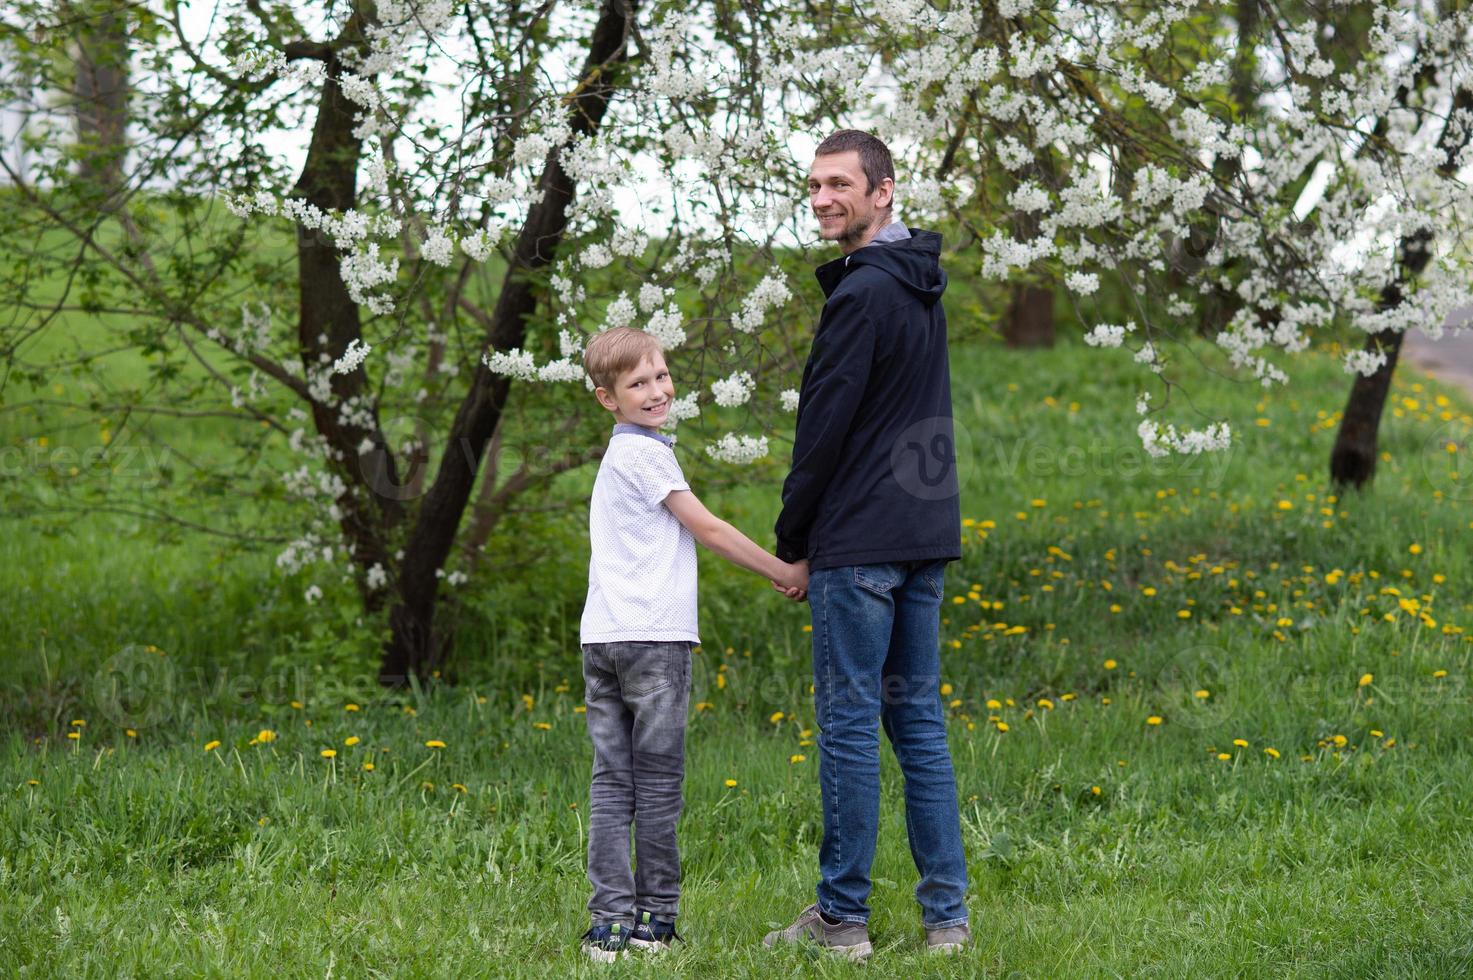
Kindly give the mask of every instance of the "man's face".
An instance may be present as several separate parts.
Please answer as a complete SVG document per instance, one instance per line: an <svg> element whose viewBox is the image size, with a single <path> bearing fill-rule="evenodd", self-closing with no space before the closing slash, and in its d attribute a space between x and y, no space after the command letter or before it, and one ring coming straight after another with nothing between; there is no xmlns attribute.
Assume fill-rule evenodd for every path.
<svg viewBox="0 0 1473 980"><path fill-rule="evenodd" d="M837 242L846 254L868 243L887 218L893 196L894 182L887 177L873 188L868 190L858 151L850 151L816 157L810 169L808 183L811 207L818 221L820 238Z"/></svg>
<svg viewBox="0 0 1473 980"><path fill-rule="evenodd" d="M595 390L599 401L613 413L617 422L631 423L657 429L668 419L670 406L675 396L674 386L664 359L660 352L641 360L639 365L619 376L612 391L601 387Z"/></svg>

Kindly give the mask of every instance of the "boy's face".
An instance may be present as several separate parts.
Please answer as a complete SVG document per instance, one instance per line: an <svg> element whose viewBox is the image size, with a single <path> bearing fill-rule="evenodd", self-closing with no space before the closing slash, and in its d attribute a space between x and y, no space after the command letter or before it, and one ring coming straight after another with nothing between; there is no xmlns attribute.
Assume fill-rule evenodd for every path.
<svg viewBox="0 0 1473 980"><path fill-rule="evenodd" d="M675 396L674 386L662 354L655 353L618 377L612 391L602 387L596 389L595 394L602 405L614 414L616 422L630 423L657 429L667 420L671 403Z"/></svg>

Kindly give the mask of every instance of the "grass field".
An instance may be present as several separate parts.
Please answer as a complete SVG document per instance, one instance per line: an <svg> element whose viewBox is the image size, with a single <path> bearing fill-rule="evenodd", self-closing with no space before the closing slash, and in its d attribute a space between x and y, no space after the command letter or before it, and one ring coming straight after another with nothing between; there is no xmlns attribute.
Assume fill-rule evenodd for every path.
<svg viewBox="0 0 1473 980"><path fill-rule="evenodd" d="M667 959L594 969L575 950L584 923L583 832L589 753L581 717L576 631L586 553L569 546L523 582L473 583L462 611L460 685L388 698L350 671L373 658L351 608L308 607L274 576L269 554L232 551L106 516L45 535L13 521L0 538L0 614L8 663L0 767L0 973L42 975L727 975L1248 976L1463 976L1473 972L1473 712L1473 576L1468 403L1408 373L1400 379L1383 426L1381 474L1370 492L1336 498L1323 474L1347 380L1329 356L1308 363L1283 393L1206 377L1192 390L1199 406L1238 422L1240 440L1230 455L1185 461L1150 462L1134 443L1134 380L1124 361L1068 342L1044 354L973 345L953 352L964 473L965 559L950 569L942 639L977 946L945 964L924 957L894 761L887 755L869 967L850 967L803 950L763 951L759 937L811 901L820 826L803 608L781 602L752 577L702 556L702 648L696 659L686 796L684 948ZM783 468L777 460L706 503L765 541Z"/></svg>

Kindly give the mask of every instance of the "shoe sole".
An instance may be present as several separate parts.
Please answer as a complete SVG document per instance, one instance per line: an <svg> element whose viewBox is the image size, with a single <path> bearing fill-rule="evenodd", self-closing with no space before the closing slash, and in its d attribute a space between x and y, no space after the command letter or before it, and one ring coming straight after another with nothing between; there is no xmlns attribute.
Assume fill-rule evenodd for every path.
<svg viewBox="0 0 1473 980"><path fill-rule="evenodd" d="M872 944L867 941L851 946L842 947L832 946L824 946L825 949L855 961L864 961L872 954Z"/></svg>
<svg viewBox="0 0 1473 980"><path fill-rule="evenodd" d="M623 951L606 950L595 947L585 947L585 951L589 957L595 962L606 963L615 963Z"/></svg>
<svg viewBox="0 0 1473 980"><path fill-rule="evenodd" d="M628 943L629 947L651 953L660 953L668 951L671 948L669 944L661 942L657 940L643 940L631 938Z"/></svg>
<svg viewBox="0 0 1473 980"><path fill-rule="evenodd" d="M959 954L964 950L965 945L961 943L940 943L933 945L927 945L928 952L945 955L952 955Z"/></svg>

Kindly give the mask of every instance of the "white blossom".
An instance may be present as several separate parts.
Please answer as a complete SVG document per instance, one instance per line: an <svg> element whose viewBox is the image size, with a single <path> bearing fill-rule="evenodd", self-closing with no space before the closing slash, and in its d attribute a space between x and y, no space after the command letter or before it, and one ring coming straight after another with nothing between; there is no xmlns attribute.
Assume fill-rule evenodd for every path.
<svg viewBox="0 0 1473 980"><path fill-rule="evenodd" d="M755 387L755 382L750 373L745 371L738 371L723 379L719 379L711 384L712 393L717 405L723 407L735 407L747 403Z"/></svg>
<svg viewBox="0 0 1473 980"><path fill-rule="evenodd" d="M358 338L353 338L341 356L334 362L332 370L334 374L345 375L351 372L361 365L373 348Z"/></svg>
<svg viewBox="0 0 1473 980"><path fill-rule="evenodd" d="M755 437L728 433L716 442L707 445L706 450L711 457L719 461L742 465L752 463L768 454L768 441L766 436Z"/></svg>

